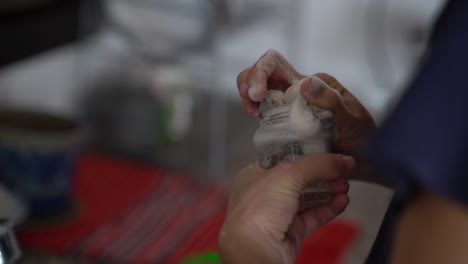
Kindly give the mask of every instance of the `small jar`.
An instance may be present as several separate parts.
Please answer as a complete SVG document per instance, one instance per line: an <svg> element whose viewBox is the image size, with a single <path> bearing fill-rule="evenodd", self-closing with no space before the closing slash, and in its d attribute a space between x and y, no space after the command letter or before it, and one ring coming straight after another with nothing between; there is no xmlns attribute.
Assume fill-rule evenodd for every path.
<svg viewBox="0 0 468 264"><path fill-rule="evenodd" d="M307 156L329 151L333 132L334 121L332 113L307 104L300 94L300 87L301 81L289 88L286 92L276 91L268 91L266 98L260 104L260 109L261 117L260 126L254 136L254 144L256 145L260 166L264 168L271 168L282 162L293 162ZM329 189L326 181L320 181L308 187L302 191L301 199L299 209L301 211L314 207L322 205L330 201L332 196Z"/></svg>

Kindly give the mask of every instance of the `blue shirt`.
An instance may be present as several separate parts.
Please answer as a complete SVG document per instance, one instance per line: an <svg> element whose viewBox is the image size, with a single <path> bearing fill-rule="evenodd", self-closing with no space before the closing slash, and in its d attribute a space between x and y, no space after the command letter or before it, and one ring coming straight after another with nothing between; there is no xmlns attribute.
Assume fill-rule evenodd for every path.
<svg viewBox="0 0 468 264"><path fill-rule="evenodd" d="M388 263L394 233L395 221L411 196L419 189L424 188L468 207L468 0L452 0L446 6L437 22L432 35L429 50L421 67L403 98L386 121L364 148L364 154L374 166L395 184L396 191L385 216L375 243L367 260L368 264Z"/></svg>

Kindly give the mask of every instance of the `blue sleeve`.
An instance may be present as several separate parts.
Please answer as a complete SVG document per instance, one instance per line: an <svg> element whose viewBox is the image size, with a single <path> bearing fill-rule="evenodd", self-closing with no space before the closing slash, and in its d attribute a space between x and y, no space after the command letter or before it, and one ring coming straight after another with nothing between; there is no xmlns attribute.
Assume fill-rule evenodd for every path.
<svg viewBox="0 0 468 264"><path fill-rule="evenodd" d="M433 33L429 51L419 72L413 80L408 90L393 112L374 136L370 140L364 150L372 165L396 183L397 187L402 184L425 188L462 203L468 206L468 1L450 1L438 22Z"/></svg>

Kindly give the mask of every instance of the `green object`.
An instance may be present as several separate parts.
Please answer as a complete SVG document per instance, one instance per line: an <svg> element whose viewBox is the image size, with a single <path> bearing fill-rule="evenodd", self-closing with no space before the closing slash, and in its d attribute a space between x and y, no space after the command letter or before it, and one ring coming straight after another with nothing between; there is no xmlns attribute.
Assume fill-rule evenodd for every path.
<svg viewBox="0 0 468 264"><path fill-rule="evenodd" d="M190 256L184 259L179 263L181 264L220 264L222 263L220 258L217 252L213 251L208 251L210 252L206 252L195 255Z"/></svg>

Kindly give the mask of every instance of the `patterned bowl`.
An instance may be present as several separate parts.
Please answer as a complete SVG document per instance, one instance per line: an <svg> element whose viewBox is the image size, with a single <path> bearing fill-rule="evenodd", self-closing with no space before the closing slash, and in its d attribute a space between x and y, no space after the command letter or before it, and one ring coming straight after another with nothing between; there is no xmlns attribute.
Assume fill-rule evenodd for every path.
<svg viewBox="0 0 468 264"><path fill-rule="evenodd" d="M0 181L6 185L26 206L29 216L35 218L49 217L61 214L70 209L72 204L71 192L74 167L76 158L84 138L84 133L78 122L50 114L26 110L0 109Z"/></svg>

